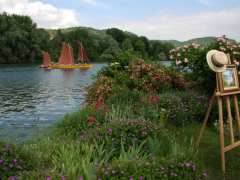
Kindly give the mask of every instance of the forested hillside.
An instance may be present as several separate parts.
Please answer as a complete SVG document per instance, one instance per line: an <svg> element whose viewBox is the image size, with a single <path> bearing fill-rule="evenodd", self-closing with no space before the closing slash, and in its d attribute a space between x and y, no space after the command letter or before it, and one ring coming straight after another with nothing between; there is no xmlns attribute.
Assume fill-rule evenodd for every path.
<svg viewBox="0 0 240 180"><path fill-rule="evenodd" d="M41 52L44 50L49 51L52 57L53 61L57 61L63 41L69 42L72 45L75 57L77 60L78 43L81 41L84 45L91 61L113 61L120 54L125 51L128 51L140 57L156 61L167 59L168 51L174 47L171 43L154 41L150 41L145 37L140 36L114 28L105 30L98 30L91 28L79 27L69 28L67 29L51 30L38 29L36 24L30 19L32 18L26 16L10 15L4 13L0 15L0 31L1 35L0 42L0 64L23 63L39 63L41 60Z"/></svg>
<svg viewBox="0 0 240 180"><path fill-rule="evenodd" d="M27 16L22 16L12 15L10 16L5 13L0 14L0 63L4 64L5 63L31 63L35 62L40 59L41 55L41 50L48 49L49 39L49 34L45 30L41 29L37 29L37 25Z"/></svg>
<svg viewBox="0 0 240 180"><path fill-rule="evenodd" d="M29 16L9 15L3 12L0 16L0 64L27 63L41 63L41 55L43 50L50 52L53 61L57 62L60 52L62 44L65 41L72 44L75 60L79 59L77 57L79 42L83 42L88 55L91 61L96 62L108 62L115 61L118 56L126 52L130 53L142 58L157 61L165 60L169 59L168 51L176 46L180 46L194 42L204 45L209 45L215 41L215 37L208 37L189 40L184 42L173 40L168 41L154 40L150 40L143 36L141 36L115 28L100 30L84 27L75 27L55 30L43 29L39 29Z"/></svg>

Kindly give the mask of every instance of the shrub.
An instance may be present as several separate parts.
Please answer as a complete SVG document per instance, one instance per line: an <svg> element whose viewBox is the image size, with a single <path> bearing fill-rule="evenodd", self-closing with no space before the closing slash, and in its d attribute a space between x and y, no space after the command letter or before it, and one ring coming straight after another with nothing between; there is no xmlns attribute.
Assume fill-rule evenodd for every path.
<svg viewBox="0 0 240 180"><path fill-rule="evenodd" d="M114 121L107 124L98 129L94 130L94 133L92 129L86 134L87 138L87 140L91 140L92 142L96 141L99 145L103 144L105 149L109 152L112 152L112 157L114 156L118 156L120 152L120 147L122 146L125 148L129 148L134 145L139 145L144 142L145 143L146 143L148 138L152 137L160 132L160 131L157 127L157 126L148 121L140 120L129 120L127 121Z"/></svg>
<svg viewBox="0 0 240 180"><path fill-rule="evenodd" d="M78 137L82 134L81 133L90 128L94 128L99 126L104 123L105 123L105 111L104 113L101 109L97 110L91 107L85 107L79 111L71 114L67 114L61 122L57 124L56 131L60 136L63 135L74 137Z"/></svg>
<svg viewBox="0 0 240 180"><path fill-rule="evenodd" d="M227 54L229 54L232 62L233 63L239 66L240 54L239 56L240 49L240 45L236 42L223 36L223 37L218 38L217 37L215 42L206 47L202 47L198 44L194 43L173 49L170 52L170 58L175 61L176 61L176 69L186 72L187 74L186 78L187 78L193 81L197 81L197 84L199 84L198 89L204 90L207 93L213 93L215 86L216 88L215 77L215 73L210 70L206 61L206 56L208 52L209 51L213 49L219 50L224 52Z"/></svg>
<svg viewBox="0 0 240 180"><path fill-rule="evenodd" d="M7 178L11 179L16 179L20 174L22 172L32 169L32 164L29 155L25 154L22 150L13 145L9 144L6 144L1 142L0 145L0 179L7 179Z"/></svg>
<svg viewBox="0 0 240 180"><path fill-rule="evenodd" d="M173 93L168 93L160 94L159 108L160 107L166 109L166 110L168 114L168 121L173 124L179 126L181 126L189 124L190 122L203 120L208 103L208 97L197 93L186 91L188 92L179 92L181 91Z"/></svg>
<svg viewBox="0 0 240 180"><path fill-rule="evenodd" d="M99 178L104 180L113 179L123 180L127 179L131 180L135 179L136 180L153 180L157 179L166 180L200 180L207 179L208 177L207 173L202 173L195 163L191 162L186 162L170 164L162 164L150 161L137 160L133 160L131 161L115 161L110 164L106 164L98 168L98 176Z"/></svg>

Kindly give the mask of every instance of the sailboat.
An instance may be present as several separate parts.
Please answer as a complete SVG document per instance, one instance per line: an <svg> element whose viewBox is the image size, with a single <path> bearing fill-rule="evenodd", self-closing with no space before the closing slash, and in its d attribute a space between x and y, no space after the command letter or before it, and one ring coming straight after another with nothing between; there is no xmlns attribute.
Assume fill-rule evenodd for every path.
<svg viewBox="0 0 240 180"><path fill-rule="evenodd" d="M41 67L39 68L51 69L52 64L51 59L51 58L48 52L43 51L42 55L43 53L43 64L39 66Z"/></svg>
<svg viewBox="0 0 240 180"><path fill-rule="evenodd" d="M79 64L75 64L74 61L73 51L70 45L70 44L64 42L62 46L62 48L58 63L56 64L54 64L50 67L57 69L88 69L92 67L92 64L89 64L88 61L89 61L86 55L86 53L82 45L82 43L80 43L79 52L79 59L81 63Z"/></svg>

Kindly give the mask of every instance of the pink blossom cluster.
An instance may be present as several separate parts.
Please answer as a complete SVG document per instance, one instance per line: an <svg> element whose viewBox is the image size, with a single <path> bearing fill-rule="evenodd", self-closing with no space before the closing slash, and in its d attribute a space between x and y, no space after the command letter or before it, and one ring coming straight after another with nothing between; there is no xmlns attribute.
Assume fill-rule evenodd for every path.
<svg viewBox="0 0 240 180"><path fill-rule="evenodd" d="M174 49L170 50L170 58L171 60L175 60L176 61L176 65L187 64L189 63L189 59L187 58L187 54L192 50L196 50L200 48L201 46L198 44L193 42L192 44L188 45L183 45L185 46L178 47Z"/></svg>
<svg viewBox="0 0 240 180"><path fill-rule="evenodd" d="M221 37L219 37L216 39L219 47L219 50L231 55L231 56L233 63L239 66L240 64L240 63L236 56L239 55L240 55L240 44L239 44L234 41L229 39L224 35Z"/></svg>

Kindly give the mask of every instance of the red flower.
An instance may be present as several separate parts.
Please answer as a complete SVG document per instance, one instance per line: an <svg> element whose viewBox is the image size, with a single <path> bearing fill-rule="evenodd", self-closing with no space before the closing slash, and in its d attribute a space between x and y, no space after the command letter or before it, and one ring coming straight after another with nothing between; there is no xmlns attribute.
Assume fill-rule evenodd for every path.
<svg viewBox="0 0 240 180"><path fill-rule="evenodd" d="M96 102L95 105L96 112L97 111L102 107L104 106L105 102L104 103L104 99L101 95Z"/></svg>
<svg viewBox="0 0 240 180"><path fill-rule="evenodd" d="M87 120L87 123L88 127L94 126L92 125L95 123L96 119L94 116L89 116Z"/></svg>
<svg viewBox="0 0 240 180"><path fill-rule="evenodd" d="M151 95L150 94L149 99L150 104L154 105L159 103L160 99L160 97L155 95Z"/></svg>

